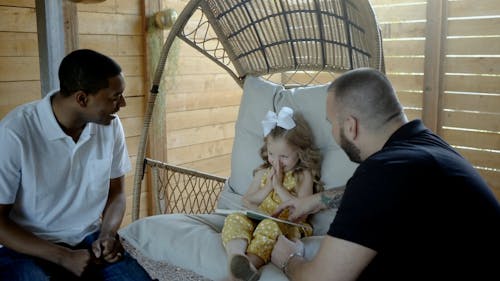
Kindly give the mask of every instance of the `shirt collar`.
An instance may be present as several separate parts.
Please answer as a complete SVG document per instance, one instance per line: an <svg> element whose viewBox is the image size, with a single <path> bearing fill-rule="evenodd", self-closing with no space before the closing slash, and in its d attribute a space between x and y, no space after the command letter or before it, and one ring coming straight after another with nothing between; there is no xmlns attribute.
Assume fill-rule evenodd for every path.
<svg viewBox="0 0 500 281"><path fill-rule="evenodd" d="M422 121L418 119L409 122L400 127L399 129L395 131L387 141L384 146L385 147L390 145L391 143L403 140L407 140L408 138L412 136L420 133L426 130L427 130Z"/></svg>
<svg viewBox="0 0 500 281"><path fill-rule="evenodd" d="M55 140L69 137L62 129L58 123L55 117L52 107L51 102L51 98L59 91L55 91L48 94L38 103L37 108L38 113L40 118L42 128L48 140ZM79 139L87 139L86 136L95 134L96 128L95 129L96 124L91 123L87 123Z"/></svg>

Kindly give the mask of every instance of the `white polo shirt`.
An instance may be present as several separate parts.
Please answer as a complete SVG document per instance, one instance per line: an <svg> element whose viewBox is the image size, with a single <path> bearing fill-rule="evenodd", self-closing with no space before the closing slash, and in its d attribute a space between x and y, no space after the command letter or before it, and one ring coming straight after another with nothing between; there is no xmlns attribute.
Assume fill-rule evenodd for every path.
<svg viewBox="0 0 500 281"><path fill-rule="evenodd" d="M100 228L100 217L107 201L110 179L120 177L131 169L122 126L118 116L107 126L89 123L85 127L77 143L64 133L58 124L53 113L50 101L51 93L41 100L20 106L8 114L0 123L0 204L14 204L10 217L16 223L40 237L53 242L63 242L73 246L82 241L84 237Z"/></svg>

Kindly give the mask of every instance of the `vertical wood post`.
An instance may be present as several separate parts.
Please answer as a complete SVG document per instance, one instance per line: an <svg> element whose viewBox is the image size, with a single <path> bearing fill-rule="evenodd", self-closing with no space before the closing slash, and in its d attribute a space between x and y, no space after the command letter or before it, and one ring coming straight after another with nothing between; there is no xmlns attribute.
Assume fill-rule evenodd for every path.
<svg viewBox="0 0 500 281"><path fill-rule="evenodd" d="M64 35L65 55L79 48L79 33L78 18L77 3L69 1L63 0L63 11L64 31Z"/></svg>
<svg viewBox="0 0 500 281"><path fill-rule="evenodd" d="M163 9L162 1L156 0L145 2L145 16L146 24L144 25L146 28L145 33L146 37L145 40L146 66L147 68L145 72L146 74L147 87L151 87L155 71L159 61L162 50L164 39L164 31L155 26L155 14ZM166 139L166 124L165 117L166 115L164 91L164 86L162 82L160 85L160 92L156 99L153 114L156 118L153 118L150 129L150 132L154 132L154 134L149 134L150 152L157 157L161 158L162 161L166 161L166 147L165 143ZM148 88L148 95L150 89Z"/></svg>
<svg viewBox="0 0 500 281"><path fill-rule="evenodd" d="M69 1L61 0L36 0L36 5L37 27L41 86L42 98L51 91L59 88L58 71L59 65L65 54L79 48L78 32L77 4Z"/></svg>
<svg viewBox="0 0 500 281"><path fill-rule="evenodd" d="M441 100L443 93L444 85L444 73L445 45L447 33L447 1L427 0L427 13L426 36L425 50L424 73L423 98L423 106L422 119L426 126L434 132L439 133L441 120L440 115L441 109Z"/></svg>
<svg viewBox="0 0 500 281"><path fill-rule="evenodd" d="M154 103L155 104L152 115L160 117L151 121L149 132L155 132L146 134L146 124L144 124L141 135L141 139L136 161L136 170L134 180L134 199L132 207L132 221L137 220L141 213L140 203L141 203L142 184L143 178L138 175L143 175L142 170L144 167L144 158L146 155L146 146L152 155L156 156L166 154L165 151L166 130L164 118L165 110L164 101L159 100ZM145 77L146 85L144 90L146 102L146 120L151 113L150 109L153 103L154 97L149 91L149 87L151 87L155 69L159 61L163 43L163 31L154 27L154 16L162 7L162 0L149 0L144 2L144 22L143 26L145 27L144 49L146 57L145 64ZM152 196L147 198L147 215L151 215L153 211L153 207ZM146 179L148 187L154 184L149 176ZM148 193L152 188L147 188ZM160 100L163 95L159 94ZM166 162L166 158L161 160Z"/></svg>
<svg viewBox="0 0 500 281"><path fill-rule="evenodd" d="M46 95L52 90L59 88L58 74L58 68L61 61L65 54L64 35L62 4L61 0L56 1L52 0L36 0L37 31L38 35L39 62L40 66L40 77L42 97Z"/></svg>

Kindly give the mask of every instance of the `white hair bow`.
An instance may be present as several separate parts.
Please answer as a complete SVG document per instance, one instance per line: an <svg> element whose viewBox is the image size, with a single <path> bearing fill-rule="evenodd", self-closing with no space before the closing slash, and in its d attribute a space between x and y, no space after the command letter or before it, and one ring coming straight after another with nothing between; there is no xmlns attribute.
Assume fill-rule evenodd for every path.
<svg viewBox="0 0 500 281"><path fill-rule="evenodd" d="M294 128L296 125L293 119L293 109L286 107L282 107L278 114L272 111L268 111L265 118L262 122L263 131L265 137L269 134L271 130L277 126L283 128L287 130Z"/></svg>

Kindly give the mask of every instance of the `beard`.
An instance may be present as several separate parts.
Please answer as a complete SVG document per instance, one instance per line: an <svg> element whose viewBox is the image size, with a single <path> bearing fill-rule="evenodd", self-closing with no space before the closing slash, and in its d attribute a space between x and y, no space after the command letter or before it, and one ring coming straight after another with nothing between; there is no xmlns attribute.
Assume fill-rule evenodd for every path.
<svg viewBox="0 0 500 281"><path fill-rule="evenodd" d="M352 162L359 163L363 162L362 161L360 154L360 149L353 143L347 139L342 129L340 132L340 146L344 151Z"/></svg>

